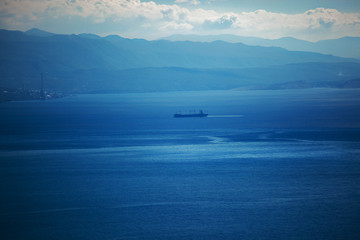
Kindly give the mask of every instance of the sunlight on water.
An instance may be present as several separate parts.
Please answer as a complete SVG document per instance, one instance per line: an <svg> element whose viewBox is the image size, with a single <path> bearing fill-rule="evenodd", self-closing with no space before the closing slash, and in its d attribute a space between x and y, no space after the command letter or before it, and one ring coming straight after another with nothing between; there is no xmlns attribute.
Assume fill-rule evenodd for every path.
<svg viewBox="0 0 360 240"><path fill-rule="evenodd" d="M181 162L222 160L231 159L248 159L252 158L259 159L267 158L271 159L288 158L329 157L335 157L341 154L341 150L344 146L345 142L338 143L334 142L302 141L283 141L272 142L270 141L263 142L259 141L253 142L233 142L226 138L206 136L208 140L208 144L191 144L161 145L128 146L118 147L84 148L60 149L30 150L20 151L2 151L3 157L27 156L58 155L77 154L87 156L95 156L103 158L111 156L129 160L129 156L134 161L159 161L172 162L177 161ZM144 137L138 136L136 138L147 142L151 142L158 137L149 138L146 134Z"/></svg>
<svg viewBox="0 0 360 240"><path fill-rule="evenodd" d="M212 118L240 118L245 116L242 115L210 115L207 117Z"/></svg>

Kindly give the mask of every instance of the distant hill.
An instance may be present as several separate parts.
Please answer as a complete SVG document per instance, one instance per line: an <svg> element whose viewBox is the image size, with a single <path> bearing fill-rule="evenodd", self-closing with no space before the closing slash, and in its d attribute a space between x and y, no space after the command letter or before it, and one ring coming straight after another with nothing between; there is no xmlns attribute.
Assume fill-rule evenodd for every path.
<svg viewBox="0 0 360 240"><path fill-rule="evenodd" d="M360 37L345 37L337 39L324 40L316 42L311 42L294 38L288 37L273 40L269 39L265 39L253 37L246 37L234 35L185 35L177 34L161 39L172 41L184 41L207 42L217 41L219 40L234 43L241 43L246 44L252 46L264 46L281 47L291 51L302 51L315 52L325 54L329 54L337 56L352 58L356 58L360 59Z"/></svg>
<svg viewBox="0 0 360 240"><path fill-rule="evenodd" d="M242 43L231 43L222 41L206 42L198 42L182 41L176 42L163 40L151 41L140 39L127 39L115 35L104 37L91 34L67 35L54 34L35 29L25 32L0 30L0 87L17 88L39 88L41 72L45 78L45 88L62 91L77 92L118 91L158 91L179 90L228 89L241 87L258 88L266 88L280 86L279 84L296 81L306 81L309 87L318 86L317 83L325 83L330 86L339 86L345 82L360 77L360 60L300 51L289 51L283 48L275 47L269 47L249 46Z"/></svg>
<svg viewBox="0 0 360 240"><path fill-rule="evenodd" d="M360 78L356 78L358 79L352 79L348 81L346 81L343 85L344 88L360 88Z"/></svg>
<svg viewBox="0 0 360 240"><path fill-rule="evenodd" d="M54 35L55 35L55 34L41 30L37 28L33 28L25 32L26 34L31 36L46 37L50 37Z"/></svg>
<svg viewBox="0 0 360 240"><path fill-rule="evenodd" d="M194 69L174 67L152 68L154 67L119 70L105 70L101 69L85 70L59 73L55 76L49 74L46 86L50 89L57 89L60 85L62 91L69 92L121 92L166 91L189 90L221 90L242 88L245 89L282 89L305 88L322 87L341 88L360 87L357 80L353 80L360 76L360 64L356 63L299 63L287 65L258 68L228 69Z"/></svg>

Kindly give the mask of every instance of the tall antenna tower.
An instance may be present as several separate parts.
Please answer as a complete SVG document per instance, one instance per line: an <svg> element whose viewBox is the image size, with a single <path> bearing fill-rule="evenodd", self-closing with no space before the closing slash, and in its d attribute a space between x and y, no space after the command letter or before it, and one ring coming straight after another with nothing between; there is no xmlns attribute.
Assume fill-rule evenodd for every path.
<svg viewBox="0 0 360 240"><path fill-rule="evenodd" d="M43 87L43 80L44 80L43 76L43 72L41 72L41 84L40 93L40 97L41 99L45 99L45 95Z"/></svg>

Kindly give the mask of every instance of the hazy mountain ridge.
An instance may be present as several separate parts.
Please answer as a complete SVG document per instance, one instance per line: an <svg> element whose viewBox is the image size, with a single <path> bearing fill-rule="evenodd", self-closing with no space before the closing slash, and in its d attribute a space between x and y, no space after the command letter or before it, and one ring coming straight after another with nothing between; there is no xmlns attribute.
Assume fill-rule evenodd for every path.
<svg viewBox="0 0 360 240"><path fill-rule="evenodd" d="M172 41L184 41L207 42L217 41L220 40L233 43L242 43L253 46L266 46L281 47L291 51L304 51L335 55L336 56L351 58L356 58L360 59L360 37L344 37L337 39L322 40L315 42L311 42L290 37L285 37L277 39L267 39L252 37L247 37L227 34L221 35L207 35L203 36L199 35L184 35L178 34L167 37L161 39Z"/></svg>
<svg viewBox="0 0 360 240"><path fill-rule="evenodd" d="M298 81L306 81L309 87L322 85L325 81L330 86L339 86L349 80L358 78L360 74L360 60L343 58L339 57L308 52L292 51L277 47L268 47L250 46L240 43L230 43L222 41L206 42L175 42L162 40L156 41L150 41L139 39L127 39L115 35L104 37L91 34L67 35L54 34L42 31L38 29L34 29L27 32L0 30L0 63L1 87L22 88L39 88L40 76L43 71L45 79L45 88L62 91L77 92L110 91L151 91L184 90L229 89L242 87L266 89L270 87L279 86L283 83Z"/></svg>
<svg viewBox="0 0 360 240"><path fill-rule="evenodd" d="M152 68L154 67L122 70L105 70L99 69L62 72L55 76L51 75L47 76L47 87L54 90L60 86L63 91L70 92L121 92L166 91L189 90L220 90L241 88L248 89L279 89L300 88L323 87L347 88L358 87L356 79L360 76L360 64L354 63L298 63L289 65L258 68L228 69L194 69L174 67Z"/></svg>

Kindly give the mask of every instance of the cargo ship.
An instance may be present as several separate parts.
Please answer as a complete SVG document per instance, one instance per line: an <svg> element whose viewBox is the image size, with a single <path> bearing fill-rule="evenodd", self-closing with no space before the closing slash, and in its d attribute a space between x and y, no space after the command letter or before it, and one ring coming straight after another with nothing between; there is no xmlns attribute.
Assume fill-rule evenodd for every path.
<svg viewBox="0 0 360 240"><path fill-rule="evenodd" d="M209 115L205 113L201 110L197 113L190 113L186 114L178 113L174 114L174 118L181 118L196 117L206 117Z"/></svg>

